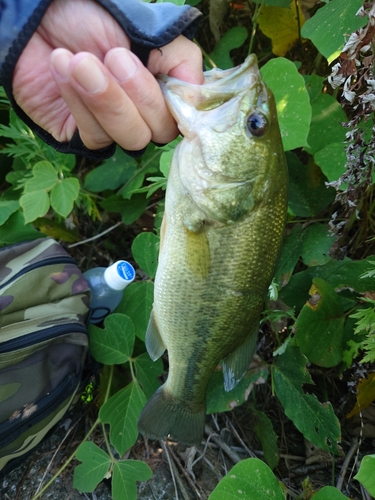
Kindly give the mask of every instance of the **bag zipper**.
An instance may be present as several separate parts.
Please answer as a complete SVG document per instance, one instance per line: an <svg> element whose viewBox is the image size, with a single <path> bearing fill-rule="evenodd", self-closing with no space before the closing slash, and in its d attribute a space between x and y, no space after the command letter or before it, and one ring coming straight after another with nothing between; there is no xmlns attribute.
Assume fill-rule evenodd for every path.
<svg viewBox="0 0 375 500"><path fill-rule="evenodd" d="M66 319L70 323L61 325L55 325L43 330L38 331L26 334L24 336L9 340L1 344L0 345L0 354L27 347L31 345L39 343L43 341L52 339L68 333L85 333L87 336L87 330L85 326L78 323L74 323L71 319Z"/></svg>
<svg viewBox="0 0 375 500"><path fill-rule="evenodd" d="M70 263L79 266L74 258L67 255L67 256L54 257L50 257L30 265L21 270L13 276L6 282L0 286L0 290L7 285L17 279L21 276L33 270L38 268L55 264L59 264Z"/></svg>
<svg viewBox="0 0 375 500"><path fill-rule="evenodd" d="M80 374L78 377L75 373L71 373L49 394L45 395L41 400L35 403L36 409L31 415L22 419L22 416L19 417L12 420L8 420L0 425L0 436L5 436L0 439L0 449L8 445L23 433L52 413L62 402L66 400L69 395L73 394L80 381Z"/></svg>

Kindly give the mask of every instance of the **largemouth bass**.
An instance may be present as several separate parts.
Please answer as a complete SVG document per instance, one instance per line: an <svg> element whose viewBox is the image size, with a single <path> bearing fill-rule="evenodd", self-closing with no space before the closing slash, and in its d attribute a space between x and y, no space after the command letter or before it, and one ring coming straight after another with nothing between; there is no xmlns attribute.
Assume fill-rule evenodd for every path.
<svg viewBox="0 0 375 500"><path fill-rule="evenodd" d="M164 217L162 222L159 261L155 284L154 304L146 336L146 347L154 361L168 349L169 371L167 380L148 401L139 419L139 430L148 437L160 439L168 436L187 445L200 444L204 431L207 385L218 363L223 360L224 387L228 392L240 381L252 359L257 339L260 315L281 247L287 207L287 171L273 95L263 82L258 69L256 56L250 55L241 66L225 71L214 69L205 73L205 83L200 86L187 83L168 77L161 77L161 86L169 108L184 137L175 150L168 179Z"/></svg>

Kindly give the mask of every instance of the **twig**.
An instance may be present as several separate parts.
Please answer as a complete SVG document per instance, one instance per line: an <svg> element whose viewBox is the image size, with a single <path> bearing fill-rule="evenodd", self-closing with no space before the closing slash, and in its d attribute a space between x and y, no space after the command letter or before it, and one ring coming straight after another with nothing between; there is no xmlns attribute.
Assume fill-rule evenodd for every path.
<svg viewBox="0 0 375 500"><path fill-rule="evenodd" d="M173 450L169 445L168 447L170 452L174 460L178 467L184 475L190 486L198 499L206 500L206 495L205 495L198 491L198 490L195 483L186 470L182 465Z"/></svg>
<svg viewBox="0 0 375 500"><path fill-rule="evenodd" d="M38 487L34 495L34 496L38 494L43 484L45 478L47 474L50 469L55 458L61 447L74 428L75 428L79 421L77 421L68 431L58 446L47 466L42 477Z"/></svg>
<svg viewBox="0 0 375 500"><path fill-rule="evenodd" d="M178 500L179 499L178 494L178 492L174 470L171 459L170 458L169 452L163 440L159 440L159 442L167 458L168 463L169 465L173 483L174 485L176 500Z"/></svg>
<svg viewBox="0 0 375 500"><path fill-rule="evenodd" d="M94 236L84 240L68 245L68 247L69 249L95 240L106 234L114 229L120 225L124 224L123 223L123 221L120 221L118 222L109 228Z"/></svg>
<svg viewBox="0 0 375 500"><path fill-rule="evenodd" d="M349 466L349 464L353 456L357 450L359 446L359 442L356 438L355 441L352 445L348 452L342 465L341 470L337 483L336 487L340 492L342 489L346 473Z"/></svg>
<svg viewBox="0 0 375 500"><path fill-rule="evenodd" d="M244 449L245 449L249 456L254 458L256 457L255 453L251 450L247 446L242 439L233 425L227 417L227 423L231 429L234 435Z"/></svg>
<svg viewBox="0 0 375 500"><path fill-rule="evenodd" d="M237 453L235 452L225 443L222 440L219 436L215 435L214 431L207 425L205 427L205 431L209 436L213 435L212 439L229 457L234 463L238 463L242 460L241 459Z"/></svg>

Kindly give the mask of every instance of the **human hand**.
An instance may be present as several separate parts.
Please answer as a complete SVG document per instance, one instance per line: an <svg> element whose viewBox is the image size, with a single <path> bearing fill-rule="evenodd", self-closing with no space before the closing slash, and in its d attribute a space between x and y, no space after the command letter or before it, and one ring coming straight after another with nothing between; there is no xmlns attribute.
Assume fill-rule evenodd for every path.
<svg viewBox="0 0 375 500"><path fill-rule="evenodd" d="M147 69L130 50L130 40L113 17L93 0L53 0L38 29L27 45L16 66L13 79L13 95L18 104L32 120L61 142L69 141L78 126L82 141L87 148L94 150L106 147L115 142L127 150L140 150L152 140L158 143L167 143L178 135L177 125L168 110L159 86L154 76L159 73L167 74L197 84L203 83L202 60L200 51L194 43L181 36L159 50L151 51Z"/></svg>

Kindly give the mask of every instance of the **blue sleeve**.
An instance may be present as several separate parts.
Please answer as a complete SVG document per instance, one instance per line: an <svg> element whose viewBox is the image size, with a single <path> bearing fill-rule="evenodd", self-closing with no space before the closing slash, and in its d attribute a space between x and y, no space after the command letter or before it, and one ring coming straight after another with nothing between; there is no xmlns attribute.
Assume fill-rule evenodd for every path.
<svg viewBox="0 0 375 500"><path fill-rule="evenodd" d="M15 112L40 138L60 152L77 154L93 159L104 159L109 157L115 152L115 144L103 149L93 151L86 148L82 142L77 130L70 142L60 142L54 139L50 134L34 123L16 103L12 91L12 83L13 73L17 62L23 50L39 25L43 16L52 0L0 0L0 83L4 88ZM168 44L181 34L190 39L194 36L201 14L198 10L189 6L179 6L166 2L154 4L145 3L140 0L97 0L117 21L131 40L131 49L146 66L150 51ZM137 151L132 153L137 156Z"/></svg>

